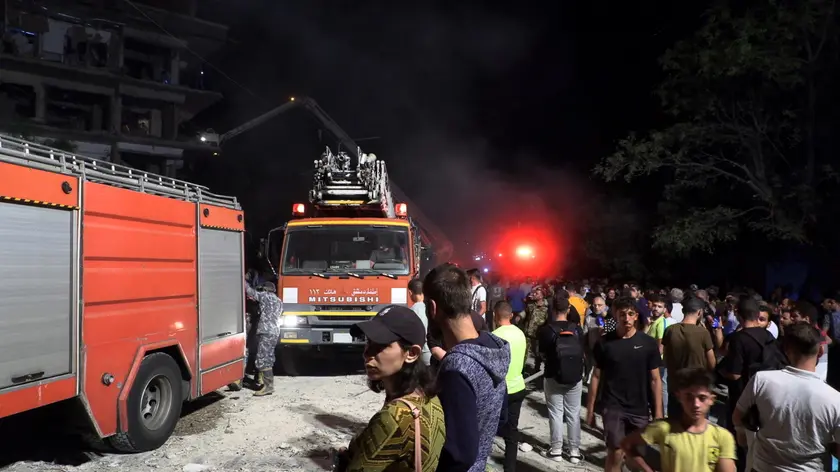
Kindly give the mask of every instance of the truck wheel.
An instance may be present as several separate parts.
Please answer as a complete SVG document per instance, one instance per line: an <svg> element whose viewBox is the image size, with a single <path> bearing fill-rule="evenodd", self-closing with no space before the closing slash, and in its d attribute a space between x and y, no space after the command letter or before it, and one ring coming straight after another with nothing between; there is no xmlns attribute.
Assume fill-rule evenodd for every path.
<svg viewBox="0 0 840 472"><path fill-rule="evenodd" d="M107 439L114 449L124 452L142 452L156 449L163 445L171 435L180 417L183 400L181 371L173 358L164 353L154 353L144 358L129 393L127 405L128 419L127 430Z"/></svg>
<svg viewBox="0 0 840 472"><path fill-rule="evenodd" d="M295 350L291 349L279 349L279 358L283 371L286 376L294 377L299 375L298 368L296 364L296 358L297 358Z"/></svg>

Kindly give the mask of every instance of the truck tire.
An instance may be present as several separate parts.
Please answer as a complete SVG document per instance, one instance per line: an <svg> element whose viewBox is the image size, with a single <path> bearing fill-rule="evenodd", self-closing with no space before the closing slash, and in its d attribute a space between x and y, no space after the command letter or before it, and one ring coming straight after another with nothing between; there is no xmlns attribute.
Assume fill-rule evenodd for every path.
<svg viewBox="0 0 840 472"><path fill-rule="evenodd" d="M127 404L128 422L126 430L108 438L109 444L115 449L122 452L143 452L157 449L169 439L180 417L183 401L181 372L175 360L166 353L154 353L144 358L141 364L128 396Z"/></svg>

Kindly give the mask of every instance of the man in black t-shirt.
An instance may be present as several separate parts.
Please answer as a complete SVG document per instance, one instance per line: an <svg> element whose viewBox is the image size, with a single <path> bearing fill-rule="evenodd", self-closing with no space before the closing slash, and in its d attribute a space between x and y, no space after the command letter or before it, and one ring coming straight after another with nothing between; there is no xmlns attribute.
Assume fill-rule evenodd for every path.
<svg viewBox="0 0 840 472"><path fill-rule="evenodd" d="M750 376L749 367L761 363L763 354L763 346L773 339L772 334L760 324L760 307L754 300L746 299L740 301L736 306L735 311L740 323L739 330L731 334L726 340L728 345L726 356L720 362L719 371L722 376L730 381L728 385L729 389L728 395L731 400L730 404L734 412L734 406L743 390Z"/></svg>
<svg viewBox="0 0 840 472"><path fill-rule="evenodd" d="M725 424L731 432L735 434L734 426L731 421L737 403L750 377L750 367L762 363L764 346L773 341L773 336L760 322L760 308L758 303L751 299L743 299L736 305L735 310L739 323L739 329L731 334L726 338L727 346L727 354L721 361L717 371L726 379L727 391L727 412ZM738 445L738 466L741 471L746 461L746 450Z"/></svg>
<svg viewBox="0 0 840 472"><path fill-rule="evenodd" d="M634 299L622 298L614 302L611 312L617 322L617 331L605 335L596 345L594 350L595 366L590 385L586 421L591 427L595 424L594 413L596 400L600 389L605 441L607 447L606 472L620 472L623 456L620 445L625 436L647 425L651 415L656 419L663 417L662 390L660 374L661 358L657 341L636 329L639 314ZM651 404L654 411L650 411Z"/></svg>

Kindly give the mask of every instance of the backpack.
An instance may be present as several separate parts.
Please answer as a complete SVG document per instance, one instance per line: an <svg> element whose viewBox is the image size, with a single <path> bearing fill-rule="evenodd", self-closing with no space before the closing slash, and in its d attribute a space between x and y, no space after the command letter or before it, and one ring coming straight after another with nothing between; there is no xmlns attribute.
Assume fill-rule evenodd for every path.
<svg viewBox="0 0 840 472"><path fill-rule="evenodd" d="M557 360L557 369L553 377L556 382L562 385L574 385L582 379L583 373L583 367L584 353L582 344L578 334L578 328L576 324L568 321L566 321L560 332L551 324L548 325L555 335L554 344L555 353Z"/></svg>
<svg viewBox="0 0 840 472"><path fill-rule="evenodd" d="M750 333L744 330L744 334L758 344L761 350L761 359L752 363L747 366L748 377L744 380L747 381L754 376L757 372L764 371L780 370L788 365L788 360L780 348L777 340L767 333L770 339L764 343Z"/></svg>

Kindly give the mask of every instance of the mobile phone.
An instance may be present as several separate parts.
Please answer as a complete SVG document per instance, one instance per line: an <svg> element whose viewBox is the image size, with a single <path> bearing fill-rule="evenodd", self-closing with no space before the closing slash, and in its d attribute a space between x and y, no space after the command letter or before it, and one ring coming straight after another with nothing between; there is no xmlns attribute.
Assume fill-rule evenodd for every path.
<svg viewBox="0 0 840 472"><path fill-rule="evenodd" d="M604 319L601 317L597 317L597 323L599 327L604 327L605 325Z"/></svg>
<svg viewBox="0 0 840 472"><path fill-rule="evenodd" d="M713 317L712 322L712 328L716 329L721 327L721 323L719 318L717 317Z"/></svg>

